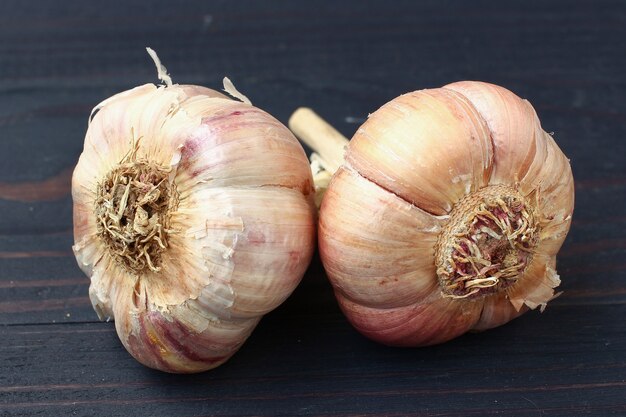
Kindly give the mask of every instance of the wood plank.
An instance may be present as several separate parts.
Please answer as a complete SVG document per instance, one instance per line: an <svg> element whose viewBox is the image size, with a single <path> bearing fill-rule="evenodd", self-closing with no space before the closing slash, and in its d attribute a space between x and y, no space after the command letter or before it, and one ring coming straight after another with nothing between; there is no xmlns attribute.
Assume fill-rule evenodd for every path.
<svg viewBox="0 0 626 417"><path fill-rule="evenodd" d="M337 311L292 313L289 308L281 308L264 319L247 344L225 366L203 374L187 376L168 375L142 367L128 355L118 341L112 324L98 323L33 326L16 325L1 328L3 356L12 360L0 363L0 411L28 413L121 415L134 405L133 415L279 415L354 415L364 412L380 415L488 415L502 413L521 415L571 415L579 413L598 415L624 411L626 333L621 323L605 319L626 315L626 305L608 306L560 306L545 314L530 314L504 327L480 334L471 334L441 346L418 349L389 348L367 341L350 328Z"/></svg>

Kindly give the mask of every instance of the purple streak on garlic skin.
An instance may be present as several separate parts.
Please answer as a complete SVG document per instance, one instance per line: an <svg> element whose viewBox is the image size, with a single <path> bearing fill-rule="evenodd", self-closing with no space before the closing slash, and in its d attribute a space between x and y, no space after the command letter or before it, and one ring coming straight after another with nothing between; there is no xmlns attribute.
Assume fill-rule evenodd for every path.
<svg viewBox="0 0 626 417"><path fill-rule="evenodd" d="M342 309L356 329L368 337L384 344L395 346L426 346L445 342L461 335L476 321L480 314L480 305L476 304L462 305L446 298L436 297L422 303L387 309L371 308L352 302L338 293L337 298ZM446 314L442 314L445 310Z"/></svg>
<svg viewBox="0 0 626 417"><path fill-rule="evenodd" d="M163 371L186 373L211 369L227 360L241 347L263 315L274 309L288 297L300 281L312 256L315 242L315 215L311 174L304 151L289 130L268 114L250 105L231 100L221 94L202 87L173 85L166 88L146 85L115 96L103 103L92 120L86 136L85 147L73 176L75 254L80 267L91 279L90 298L101 319L114 318L118 335L129 352L143 364Z"/></svg>
<svg viewBox="0 0 626 417"><path fill-rule="evenodd" d="M196 372L198 367L216 367L228 360L239 348L243 343L239 334L239 330L233 331L230 340L224 334L214 335L210 329L202 333L197 333L175 319L165 318L162 314L153 311L138 316L138 331L133 332L125 345L131 354L139 361L154 368L177 373ZM249 335L257 323L258 319L249 321L247 327Z"/></svg>

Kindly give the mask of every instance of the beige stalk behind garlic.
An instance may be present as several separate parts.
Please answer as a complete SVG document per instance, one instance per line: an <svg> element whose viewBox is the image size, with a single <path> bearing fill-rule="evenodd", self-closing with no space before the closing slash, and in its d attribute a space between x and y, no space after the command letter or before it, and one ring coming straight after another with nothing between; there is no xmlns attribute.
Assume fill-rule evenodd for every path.
<svg viewBox="0 0 626 417"><path fill-rule="evenodd" d="M355 134L345 151L345 161L334 174L322 200L318 233L320 254L342 310L357 329L370 338L389 345L414 346L440 343L472 330L483 330L504 324L527 310L545 306L553 298L560 279L555 270L556 255L569 230L574 204L574 184L569 163L550 135L543 131L532 105L504 88L480 82L457 82L438 89L417 91L400 96L375 111ZM326 130L310 129L311 113L299 109L290 119L290 127L317 150ZM320 161L332 159L321 153Z"/></svg>
<svg viewBox="0 0 626 417"><path fill-rule="evenodd" d="M73 175L75 254L80 267L91 278L90 299L100 319L114 319L117 332L126 349L142 364L168 372L195 372L213 368L224 362L239 349L261 318L285 300L298 284L310 261L315 246L315 214L312 179L305 153L289 130L268 114L251 105L230 99L220 93L203 87L183 85L158 86L147 84L111 97L98 107L86 133L84 150Z"/></svg>

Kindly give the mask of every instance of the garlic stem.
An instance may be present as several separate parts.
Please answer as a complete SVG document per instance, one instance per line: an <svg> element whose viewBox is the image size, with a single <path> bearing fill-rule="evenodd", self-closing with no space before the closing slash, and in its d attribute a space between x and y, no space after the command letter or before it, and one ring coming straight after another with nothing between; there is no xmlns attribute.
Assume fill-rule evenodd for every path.
<svg viewBox="0 0 626 417"><path fill-rule="evenodd" d="M311 109L302 107L297 109L289 119L288 124L293 133L320 156L319 162L323 169L332 174L343 164L345 148L350 141L324 120Z"/></svg>

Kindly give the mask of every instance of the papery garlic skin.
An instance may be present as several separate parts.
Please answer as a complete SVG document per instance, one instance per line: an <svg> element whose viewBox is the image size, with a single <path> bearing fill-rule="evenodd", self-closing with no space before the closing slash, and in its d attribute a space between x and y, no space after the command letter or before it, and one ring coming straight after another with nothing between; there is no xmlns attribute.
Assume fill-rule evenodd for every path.
<svg viewBox="0 0 626 417"><path fill-rule="evenodd" d="M471 330L484 330L504 324L529 309L542 308L553 298L560 279L555 270L556 256L568 232L574 207L574 183L569 163L550 135L543 131L532 105L504 88L481 82L457 82L438 89L417 91L400 96L373 113L354 135L346 152L345 163L335 174L322 201L318 234L321 258L342 309L350 321L361 333L381 343L400 346L421 346L444 342ZM470 220L453 225L451 217ZM471 210L484 210L477 220ZM454 254L455 258L444 262L445 254Z"/></svg>
<svg viewBox="0 0 626 417"><path fill-rule="evenodd" d="M74 203L74 250L79 266L91 278L90 299L100 319L114 319L117 332L126 349L139 361L147 366L169 372L183 373L203 371L221 365L238 350L264 314L274 309L286 299L299 283L311 259L315 244L315 215L313 183L306 155L290 131L270 115L251 105L232 100L217 92L203 87L179 85L163 87L147 84L113 96L100 105L88 128L83 152L73 175L72 192ZM161 233L146 260L136 264L124 258L128 253L113 254L106 242L121 234L124 240L154 225L158 219L151 211L149 201L166 192L151 191L150 181L160 176L144 174L134 182L120 178L117 171L122 163L144 167L149 163L168 173L155 186L168 188L169 203ZM119 220L118 207L133 199L134 192L148 202L142 207L137 196L134 206L146 208L124 209L125 220ZM116 196L110 201L100 197L107 174L111 181L122 181L109 195ZM110 213L99 218L96 214L98 203L101 211ZM145 243L131 243L140 253ZM113 226L102 226L108 220Z"/></svg>

